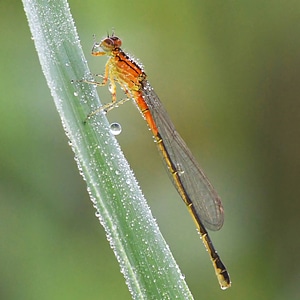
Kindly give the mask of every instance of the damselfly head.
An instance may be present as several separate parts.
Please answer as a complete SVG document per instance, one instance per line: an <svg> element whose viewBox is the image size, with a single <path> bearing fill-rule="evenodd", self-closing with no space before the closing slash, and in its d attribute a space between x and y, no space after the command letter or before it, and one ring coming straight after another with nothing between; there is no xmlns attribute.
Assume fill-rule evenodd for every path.
<svg viewBox="0 0 300 300"><path fill-rule="evenodd" d="M105 38L101 41L100 46L103 50L107 52L112 51L116 49L121 47L122 43L121 39L116 36L114 36L113 35Z"/></svg>

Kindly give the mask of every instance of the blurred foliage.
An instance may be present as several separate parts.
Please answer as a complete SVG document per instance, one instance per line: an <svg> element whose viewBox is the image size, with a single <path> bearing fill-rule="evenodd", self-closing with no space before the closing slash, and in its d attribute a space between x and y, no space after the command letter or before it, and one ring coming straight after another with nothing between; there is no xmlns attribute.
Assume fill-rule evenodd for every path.
<svg viewBox="0 0 300 300"><path fill-rule="evenodd" d="M300 126L300 88L299 1L169 1L82 1L70 0L70 6L92 72L101 74L106 59L89 57L94 33L99 40L113 29L123 40L124 48L143 62L150 81L171 115L173 121L222 197L226 215L224 227L220 232L210 234L232 277L233 287L225 292L220 290L207 255L195 231L195 227L163 168L146 126L132 105L126 104L109 114L109 118L122 124L123 132L118 138L125 153L138 178L155 216L196 299L297 299L299 293L298 280L300 276L298 255L300 243L296 233L299 226ZM83 181L79 175L38 61L20 1L1 0L0 4L1 68L0 77L1 104L0 151L0 233L1 239L0 266L0 299L127 299L131 298L104 233L96 218ZM105 88L99 91L103 99L110 100Z"/></svg>

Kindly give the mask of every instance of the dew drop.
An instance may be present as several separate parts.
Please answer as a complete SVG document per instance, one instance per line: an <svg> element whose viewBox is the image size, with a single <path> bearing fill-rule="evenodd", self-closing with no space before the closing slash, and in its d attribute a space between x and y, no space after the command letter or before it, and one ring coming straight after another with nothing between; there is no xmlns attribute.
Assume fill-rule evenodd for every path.
<svg viewBox="0 0 300 300"><path fill-rule="evenodd" d="M121 133L122 129L121 125L119 123L113 122L115 123L111 123L110 126L110 130L113 135L119 135Z"/></svg>

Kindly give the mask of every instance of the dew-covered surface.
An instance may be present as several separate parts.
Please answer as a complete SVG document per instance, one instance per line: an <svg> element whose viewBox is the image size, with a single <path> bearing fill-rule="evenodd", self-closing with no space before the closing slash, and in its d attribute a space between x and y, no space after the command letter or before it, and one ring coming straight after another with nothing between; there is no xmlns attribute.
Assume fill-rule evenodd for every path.
<svg viewBox="0 0 300 300"><path fill-rule="evenodd" d="M111 131L105 116L102 112L83 123L88 113L100 105L94 86L75 81L82 78L87 78L89 71L80 46L79 38L76 33L69 9L65 1L23 1L35 45L37 50L41 65L70 144L75 154L75 158L80 172L87 184L87 188L96 211L96 216L105 229L108 240L114 252L131 293L134 299L191 299L192 297L179 270L162 237L130 168L127 163Z"/></svg>

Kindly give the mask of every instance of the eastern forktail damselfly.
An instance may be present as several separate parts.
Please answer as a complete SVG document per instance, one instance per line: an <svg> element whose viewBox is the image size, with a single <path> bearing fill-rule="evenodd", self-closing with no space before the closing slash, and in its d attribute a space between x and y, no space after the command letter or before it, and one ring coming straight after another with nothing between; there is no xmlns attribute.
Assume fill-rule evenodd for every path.
<svg viewBox="0 0 300 300"><path fill-rule="evenodd" d="M229 275L225 267L216 251L208 234L206 228L216 231L222 227L224 219L224 213L222 204L220 198L200 167L186 144L176 130L160 100L147 80L147 76L141 66L130 57L120 48L122 43L121 39L113 35L105 37L100 43L94 43L92 50L92 56L102 56L107 55L109 58L106 64L105 71L102 82L83 80L85 82L97 85L104 85L109 81L110 85L109 89L112 95L112 101L89 114L88 118L101 111L108 111L114 107L130 99L134 100L148 124L151 130L161 154L169 172L171 179L178 192L185 203L199 231L202 240L208 252L221 288L225 289L231 286ZM118 83L128 98L117 102L116 91L116 84Z"/></svg>

